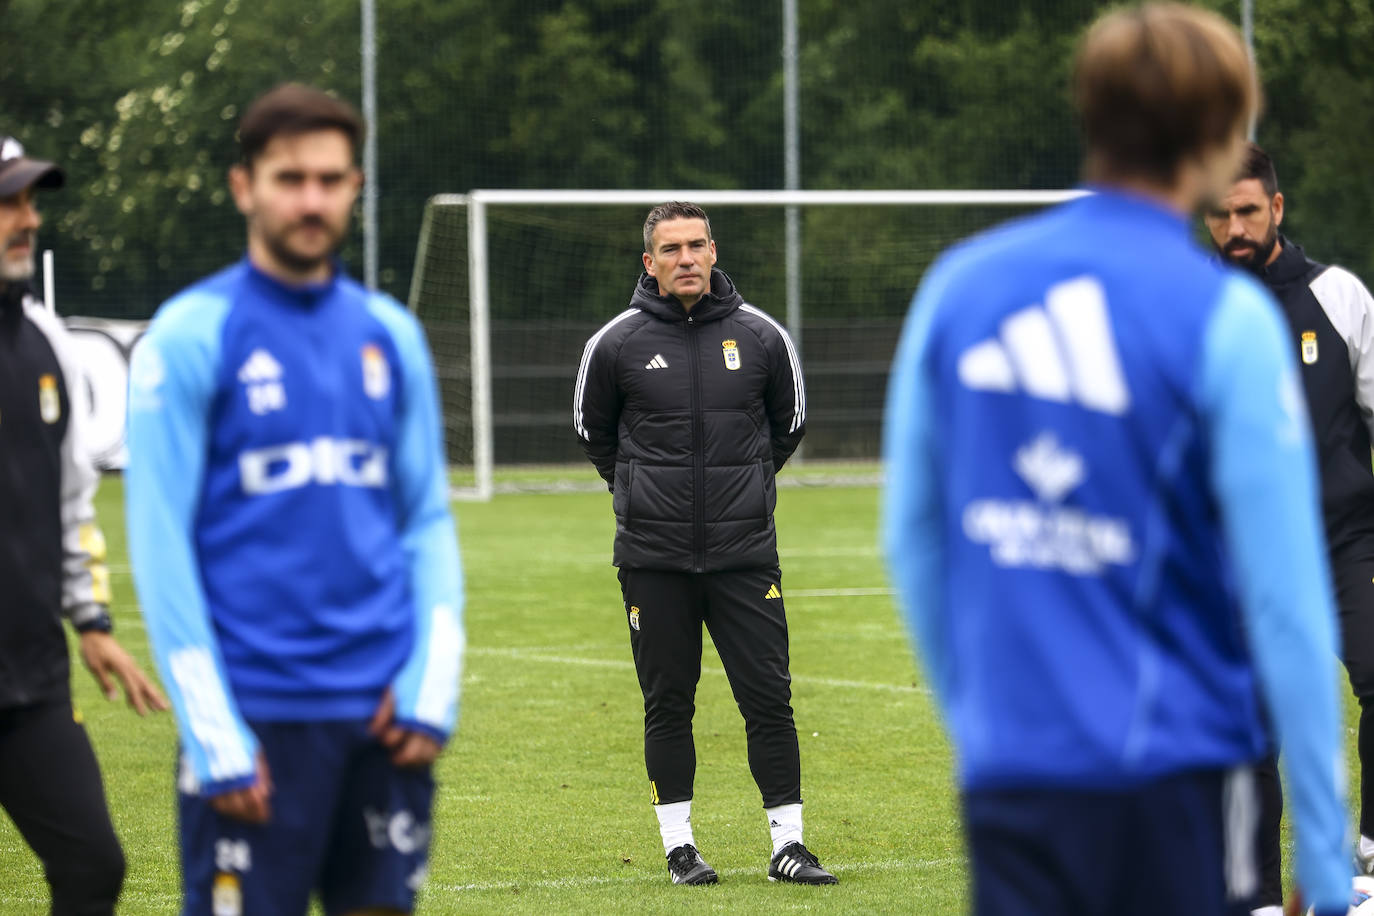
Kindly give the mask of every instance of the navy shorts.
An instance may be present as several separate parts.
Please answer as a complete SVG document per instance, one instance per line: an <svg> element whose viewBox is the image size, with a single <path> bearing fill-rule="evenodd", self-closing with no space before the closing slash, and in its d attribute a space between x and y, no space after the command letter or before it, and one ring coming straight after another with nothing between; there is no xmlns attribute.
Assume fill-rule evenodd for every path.
<svg viewBox="0 0 1374 916"><path fill-rule="evenodd" d="M1164 913L1198 916L1237 916L1248 912L1248 902L1258 884L1253 842L1259 807L1250 770L1198 771L1171 776L1129 791L1109 792L1054 789L965 792L963 804L970 853L975 913L979 916L1154 916Z"/></svg>
<svg viewBox="0 0 1374 916"><path fill-rule="evenodd" d="M373 907L412 912L416 892L424 879L431 831L430 816L434 787L430 770L395 768L384 749L366 730L366 721L292 723L249 722L265 753L274 789L270 799L271 821L261 826L224 818L212 809L207 798L181 790L178 797L185 916L304 916L314 891L329 915Z"/></svg>

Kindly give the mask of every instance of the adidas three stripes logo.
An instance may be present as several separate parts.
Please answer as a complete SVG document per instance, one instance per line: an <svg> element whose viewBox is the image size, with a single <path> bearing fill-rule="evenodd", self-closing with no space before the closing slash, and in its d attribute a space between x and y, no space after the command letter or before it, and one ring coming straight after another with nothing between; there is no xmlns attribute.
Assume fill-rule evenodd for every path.
<svg viewBox="0 0 1374 916"><path fill-rule="evenodd" d="M1016 311L1001 322L999 335L972 345L959 356L957 370L960 382L970 390L1007 393L1021 391L1030 397L1064 403L1075 403L1084 408L1113 415L1124 415L1130 407L1130 396L1118 355L1104 291L1096 277L1084 276L1058 283L1047 291L1044 306L1038 304Z"/></svg>
<svg viewBox="0 0 1374 916"><path fill-rule="evenodd" d="M659 369L668 367L668 363L661 354L656 354L649 362L645 364L645 369Z"/></svg>

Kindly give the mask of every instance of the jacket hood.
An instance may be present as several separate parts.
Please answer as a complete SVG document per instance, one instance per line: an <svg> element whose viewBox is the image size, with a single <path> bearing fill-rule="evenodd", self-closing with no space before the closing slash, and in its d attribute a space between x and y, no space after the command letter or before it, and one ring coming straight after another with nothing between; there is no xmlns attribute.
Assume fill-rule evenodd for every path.
<svg viewBox="0 0 1374 916"><path fill-rule="evenodd" d="M713 268L710 277L710 289L693 307L690 314L699 321L717 319L737 309L744 301L729 277L718 268ZM642 309L663 321L684 322L688 314L676 297L660 295L657 280L646 273L641 273L630 301L630 306Z"/></svg>
<svg viewBox="0 0 1374 916"><path fill-rule="evenodd" d="M1281 288L1302 280L1311 270L1314 265L1307 257L1301 246L1281 234L1277 237L1280 248L1279 256L1271 263L1260 269L1257 275L1264 284L1272 289Z"/></svg>
<svg viewBox="0 0 1374 916"><path fill-rule="evenodd" d="M0 283L0 318L12 324L17 322L23 313L24 301L33 293L27 280L7 283Z"/></svg>

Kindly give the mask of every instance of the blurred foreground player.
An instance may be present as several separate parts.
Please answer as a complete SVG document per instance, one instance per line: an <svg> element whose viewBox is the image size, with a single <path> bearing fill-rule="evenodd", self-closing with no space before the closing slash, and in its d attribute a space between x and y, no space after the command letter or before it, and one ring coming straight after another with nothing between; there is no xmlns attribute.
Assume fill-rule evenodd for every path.
<svg viewBox="0 0 1374 916"><path fill-rule="evenodd" d="M37 228L36 190L61 187L64 175L53 163L27 158L18 141L0 135L0 578L6 593L0 600L0 804L42 862L55 914L112 914L122 883L126 864L109 816L96 758L72 705L67 642L60 622L65 615L80 635L80 654L109 699L117 697L116 679L140 716L148 709L167 709L167 702L111 634L110 595L103 536L97 526L92 501L100 479L86 450L87 403L85 383L63 324L30 296Z"/></svg>
<svg viewBox="0 0 1374 916"><path fill-rule="evenodd" d="M1231 184L1257 98L1255 79L1240 35L1216 14L1162 3L1108 13L1089 30L1078 52L1073 86L1087 141L1086 177L1098 193L982 235L949 251L927 273L913 305L891 375L885 436L884 542L890 569L932 687L953 735L971 860L974 908L979 914L1215 914L1243 912L1255 890L1253 762L1266 751L1261 689L1285 750L1296 817L1299 885L1320 914L1345 913L1351 882L1343 849L1346 819L1336 775L1342 759L1334 665L1334 612L1320 526L1311 439L1294 363L1278 311L1258 283L1219 265L1190 240L1188 217Z"/></svg>
<svg viewBox="0 0 1374 916"><path fill-rule="evenodd" d="M239 126L242 159L229 175L236 204L247 220L248 256L164 303L136 351L131 371L127 491L130 552L144 614L180 727L179 808L185 914L305 914L313 890L328 913L410 912L426 871L433 789L431 766L455 723L463 637L460 563L448 491L435 379L421 328L401 305L346 278L334 257L362 180L353 160L363 127L352 107L312 88L285 84L252 103Z"/></svg>
<svg viewBox="0 0 1374 916"><path fill-rule="evenodd" d="M1224 258L1256 275L1278 299L1287 322L1288 349L1297 355L1319 460L1323 515L1340 621L1341 653L1350 683L1361 709L1357 747L1361 765L1359 831L1356 859L1363 873L1374 871L1374 475L1371 471L1371 443L1374 439L1374 299L1362 283L1346 269L1312 261L1299 245L1280 233L1285 204L1272 159L1263 149L1251 143L1238 175L1225 196L1208 209L1204 218L1216 248ZM1276 915L1282 903L1280 826L1282 797L1275 758L1271 755L1258 769L1261 791L1260 848L1261 888L1256 915Z"/></svg>

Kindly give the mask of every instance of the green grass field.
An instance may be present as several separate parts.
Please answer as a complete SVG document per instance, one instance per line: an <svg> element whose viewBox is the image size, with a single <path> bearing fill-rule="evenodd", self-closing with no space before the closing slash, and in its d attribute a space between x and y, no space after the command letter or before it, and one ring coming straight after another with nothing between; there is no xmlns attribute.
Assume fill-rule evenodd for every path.
<svg viewBox="0 0 1374 916"><path fill-rule="evenodd" d="M459 733L440 760L430 880L419 901L418 913L635 913L679 911L875 913L902 912L956 913L964 908L966 875L946 740L914 669L875 550L877 490L873 486L803 487L782 490L777 517L791 638L795 713L801 742L807 842L842 879L834 888L771 885L764 876L770 846L759 797L747 770L743 726L714 652L706 648L695 729L699 761L693 819L697 842L723 879L715 888L674 887L668 881L642 761L642 708L609 548L614 525L606 492L500 494L489 503L456 503L466 573L468 650ZM130 863L120 913L175 913L179 899L173 799L174 729L169 714L146 720L101 698L77 662L74 689L102 764L113 814ZM124 550L121 480L108 477L98 504L110 547L117 634L145 664L149 658ZM0 818L0 914L45 914L46 890L39 866L7 819Z"/></svg>

